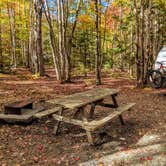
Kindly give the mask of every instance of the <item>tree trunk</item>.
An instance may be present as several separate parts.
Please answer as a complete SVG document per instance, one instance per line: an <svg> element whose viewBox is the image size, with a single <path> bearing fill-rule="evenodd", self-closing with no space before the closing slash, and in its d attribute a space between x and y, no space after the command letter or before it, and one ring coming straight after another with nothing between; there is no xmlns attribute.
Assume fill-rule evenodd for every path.
<svg viewBox="0 0 166 166"><path fill-rule="evenodd" d="M0 21L0 72L3 72L3 57L2 44L2 29L1 18ZM0 19L1 17L1 5L0 7Z"/></svg>
<svg viewBox="0 0 166 166"><path fill-rule="evenodd" d="M140 54L141 58L141 73L140 86L143 87L145 83L145 78L146 80L145 75L145 62L144 47L144 0L141 0L140 3L141 8L140 11L140 32L141 30L140 35L140 50L141 56Z"/></svg>
<svg viewBox="0 0 166 166"><path fill-rule="evenodd" d="M77 23L78 19L78 16L81 8L82 0L78 0L77 5L75 19L73 24L71 33L69 37L69 40L67 41L68 40L64 40L69 43L67 43L65 44L66 48L66 59L67 57L66 62L66 81L69 82L70 82L71 76L71 58L70 60L72 46L73 42L73 39ZM67 38L67 36L64 37Z"/></svg>
<svg viewBox="0 0 166 166"><path fill-rule="evenodd" d="M30 62L29 47L29 41L28 40L24 40L23 43L24 52L25 62L24 63L27 68L30 68ZM27 9L26 0L23 0L24 8L23 7L24 11L24 16L26 19L27 16L26 11ZM29 28L29 26L27 22L26 22L24 26L22 27L25 28L27 31Z"/></svg>
<svg viewBox="0 0 166 166"><path fill-rule="evenodd" d="M135 38L136 42L136 48L135 55L136 67L136 71L137 87L141 86L140 85L141 69L140 64L139 49L140 51L139 44L139 33L140 35L139 27L140 23L139 25L139 14L137 5L137 1L135 0L134 0L134 4L135 20L135 30L136 40Z"/></svg>
<svg viewBox="0 0 166 166"><path fill-rule="evenodd" d="M30 15L30 25L29 40L29 46L30 62L30 69L33 74L37 73L38 71L38 62L36 54L36 50L35 35L34 24L33 9L33 0L30 0L30 5L29 9Z"/></svg>
<svg viewBox="0 0 166 166"><path fill-rule="evenodd" d="M58 29L59 33L58 37L59 43L59 53L61 61L60 63L61 67L61 71L63 82L70 82L71 80L71 65L70 58L72 45L74 34L76 27L78 16L80 9L82 1L83 0L78 0L77 5L76 13L74 22L72 28L71 34L70 34L68 38L67 33L67 24L65 20L67 20L68 17L68 15L66 16L67 18L65 18L64 12L65 14L64 7L65 3L64 0L57 0L58 20ZM68 7L67 5L67 11L68 9L69 5Z"/></svg>
<svg viewBox="0 0 166 166"><path fill-rule="evenodd" d="M13 67L16 68L17 66L16 50L16 37L15 22L15 12L13 8L8 4L8 11L10 26L10 32L11 44L11 48L12 62Z"/></svg>
<svg viewBox="0 0 166 166"><path fill-rule="evenodd" d="M145 45L146 43L145 47L146 45L145 54L145 75L148 70L149 69L151 68L151 64L153 63L151 56L152 58L151 44L152 46L151 39L151 27L152 29L151 23L152 23L151 21L152 17L151 19L152 8L152 4L151 0L148 0L148 1L147 18L146 16L147 21L145 22L147 22L146 27L146 35L147 33L146 37L146 41Z"/></svg>
<svg viewBox="0 0 166 166"><path fill-rule="evenodd" d="M65 64L67 60L65 59L67 59L65 54L65 50L64 35L65 35L64 32L65 34L64 27L64 12L62 4L63 6L63 0L57 0L57 4L58 18L58 34L59 32L58 36L59 52L60 57L61 71L62 80L64 81L65 79Z"/></svg>
<svg viewBox="0 0 166 166"><path fill-rule="evenodd" d="M44 74L44 61L42 49L42 9L43 5L42 0L34 0L34 4L35 18L35 22L36 20L35 25L36 23L35 30L35 34L36 50L36 54L38 61L38 71L40 75L40 76L44 76L45 72Z"/></svg>
<svg viewBox="0 0 166 166"><path fill-rule="evenodd" d="M51 44L52 55L53 55L54 66L56 74L57 80L60 81L61 84L62 80L60 66L58 54L58 50L56 45L55 36L53 28L52 21L50 14L49 8L48 7L47 0L44 0L45 14L48 24L49 28L49 32Z"/></svg>
<svg viewBox="0 0 166 166"><path fill-rule="evenodd" d="M123 34L122 25L123 21L122 23L123 15L123 11L122 4L120 4L120 39L122 42ZM124 65L123 62L124 64L123 59L123 52L121 52L120 55L120 67L121 71L124 71Z"/></svg>
<svg viewBox="0 0 166 166"><path fill-rule="evenodd" d="M96 20L95 24L96 30L96 52L95 61L95 65L96 81L96 85L101 85L101 69L100 67L101 63L100 59L101 61L101 43L100 28L100 21L101 13L99 11L99 7L100 3L99 0L95 0L95 4Z"/></svg>

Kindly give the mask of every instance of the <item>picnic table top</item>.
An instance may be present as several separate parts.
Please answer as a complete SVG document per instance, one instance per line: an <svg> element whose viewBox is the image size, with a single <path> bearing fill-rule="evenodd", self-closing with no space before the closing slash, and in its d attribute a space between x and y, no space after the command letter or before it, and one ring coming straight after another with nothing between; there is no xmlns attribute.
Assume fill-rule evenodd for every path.
<svg viewBox="0 0 166 166"><path fill-rule="evenodd" d="M62 98L49 100L48 103L57 104L55 105L60 105L65 108L68 108L73 109L81 107L94 102L102 99L108 96L113 95L118 93L119 91L118 89L102 88L97 88L83 92L77 93L63 97Z"/></svg>

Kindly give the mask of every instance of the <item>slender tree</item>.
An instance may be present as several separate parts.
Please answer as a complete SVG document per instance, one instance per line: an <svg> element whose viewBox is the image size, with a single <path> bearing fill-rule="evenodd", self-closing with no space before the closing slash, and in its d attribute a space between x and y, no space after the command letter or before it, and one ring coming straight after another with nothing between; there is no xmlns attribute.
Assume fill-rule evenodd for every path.
<svg viewBox="0 0 166 166"><path fill-rule="evenodd" d="M2 27L1 18L0 21L0 72L3 72L3 52L2 49L3 51L2 46ZM2 15L1 14L1 5L0 8L0 19Z"/></svg>
<svg viewBox="0 0 166 166"><path fill-rule="evenodd" d="M95 8L96 20L95 24L96 30L96 50L95 65L96 81L96 85L100 85L101 83L101 66L100 68L101 62L101 36L100 32L101 28L100 29L101 20L101 16L100 9L101 1L99 0L95 0Z"/></svg>
<svg viewBox="0 0 166 166"><path fill-rule="evenodd" d="M34 72L34 74L38 72L38 62L36 54L36 48L35 37L34 22L34 17L33 17L34 15L33 10L34 12L33 7L33 0L30 0L29 7L30 26L29 33L29 47L30 63L30 68L32 72L33 74Z"/></svg>
<svg viewBox="0 0 166 166"><path fill-rule="evenodd" d="M42 11L43 5L42 0L34 0L35 21L35 34L36 50L36 54L38 61L38 71L40 75L40 76L44 76L44 61L42 47Z"/></svg>
<svg viewBox="0 0 166 166"><path fill-rule="evenodd" d="M12 61L12 65L15 69L17 67L17 63L16 50L16 36L15 21L15 13L13 5L12 7L11 4L8 3L7 8L8 6L8 12L10 27L10 34L11 42L10 40L11 44L11 49Z"/></svg>
<svg viewBox="0 0 166 166"><path fill-rule="evenodd" d="M50 14L50 10L49 9L47 0L44 0L43 2L44 4L45 14L48 24L49 28L49 32L50 40L51 47L53 58L54 66L56 74L57 80L61 82L62 82L62 79L59 60L58 48L57 48L55 35L53 27L52 19Z"/></svg>

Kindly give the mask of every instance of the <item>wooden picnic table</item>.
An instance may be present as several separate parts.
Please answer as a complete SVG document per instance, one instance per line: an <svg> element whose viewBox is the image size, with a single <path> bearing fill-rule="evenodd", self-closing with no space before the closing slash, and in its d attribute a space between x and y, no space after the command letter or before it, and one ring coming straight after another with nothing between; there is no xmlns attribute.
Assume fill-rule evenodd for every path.
<svg viewBox="0 0 166 166"><path fill-rule="evenodd" d="M54 129L54 134L57 134L59 128L60 122L64 122L79 126L86 130L86 132L88 139L89 143L93 144L95 143L92 136L92 132L98 128L101 127L111 120L116 117L119 117L121 124L125 124L121 114L130 109L136 104L134 103L130 103L125 105L119 106L117 102L116 97L119 92L120 91L116 89L102 88L94 88L96 89L89 90L84 92L72 94L58 99L53 99L46 102L56 105L55 106L55 108L37 114L36 116L39 117L39 118L49 114L53 114L53 118L57 121L56 122ZM109 108L110 114L99 120L93 120L95 108L97 105ZM112 99L112 103L103 103L104 99L110 95ZM69 117L65 116L64 111L72 112L75 111L74 115L73 117ZM89 117L87 117L87 116L85 112L85 108L88 104L90 107L89 113ZM79 120L78 117L82 117ZM89 119L87 118L90 118L90 122ZM114 108L115 110L112 109Z"/></svg>

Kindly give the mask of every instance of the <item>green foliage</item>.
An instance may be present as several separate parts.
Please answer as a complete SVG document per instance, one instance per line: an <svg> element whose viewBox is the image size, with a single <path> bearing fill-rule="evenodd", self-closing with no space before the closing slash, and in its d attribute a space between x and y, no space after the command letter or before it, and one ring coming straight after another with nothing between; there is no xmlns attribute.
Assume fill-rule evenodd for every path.
<svg viewBox="0 0 166 166"><path fill-rule="evenodd" d="M110 52L117 53L121 53L123 51L121 47L118 47L110 49L112 51Z"/></svg>
<svg viewBox="0 0 166 166"><path fill-rule="evenodd" d="M107 72L109 72L113 65L113 61L109 60L111 61L106 61L104 65L104 70Z"/></svg>
<svg viewBox="0 0 166 166"><path fill-rule="evenodd" d="M107 8L101 5L100 8L102 9L101 18L101 25L100 29L101 35L101 43L103 66L104 70L109 71L112 66L118 67L119 63L122 62L127 65L135 63L135 21L133 5L133 0L114 0ZM71 62L73 69L77 70L77 74L81 74L93 69L95 65L96 43L95 18L94 1L84 1L81 8L81 11L78 17L78 21L74 35L72 46ZM3 61L4 69L6 70L12 65L11 48L11 41L9 20L8 11L8 5L14 9L15 13L16 42L16 52L19 65L23 65L23 60L22 49L25 44L28 48L30 26L29 5L29 1L26 0L24 5L23 1L5 0L1 0L0 3L1 12L0 17L0 23L2 27L2 35L1 33ZM166 0L154 0L152 8L153 8L152 19L156 21L160 26L159 32L162 39L163 46L166 41L165 37L166 21ZM49 65L53 65L53 62L51 52L49 34L49 30L46 19L43 13L43 18L42 22L43 52L44 56L45 64ZM72 25L75 18L77 1L73 0L68 1L69 5L69 14L67 19L68 23L66 27L67 38L64 40L68 40L70 35ZM56 7L54 3L51 4L50 7L52 13L53 21L54 32L56 37L56 45L58 48L58 31L56 11ZM38 72L36 75L33 75L34 78L39 78ZM149 5L145 2L144 8L146 9ZM154 38L152 33L151 35L151 40ZM131 35L133 35L133 39L131 39ZM67 7L65 5L65 10ZM65 12L65 17L67 14ZM155 16L155 12L157 13Z"/></svg>

